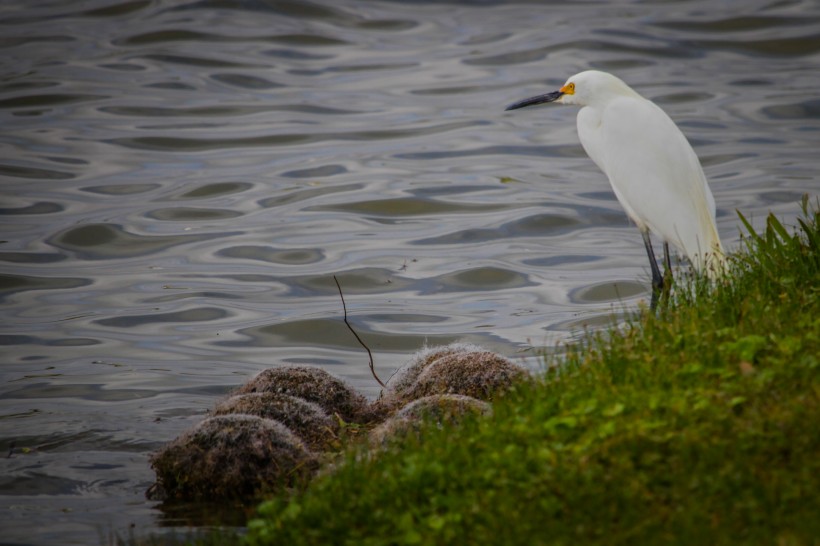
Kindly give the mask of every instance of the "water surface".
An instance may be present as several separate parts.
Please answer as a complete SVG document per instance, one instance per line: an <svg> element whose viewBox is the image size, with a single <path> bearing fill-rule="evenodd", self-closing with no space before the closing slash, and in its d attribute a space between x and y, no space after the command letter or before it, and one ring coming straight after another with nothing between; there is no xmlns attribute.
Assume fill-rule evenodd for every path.
<svg viewBox="0 0 820 546"><path fill-rule="evenodd" d="M94 544L110 533L145 533L187 522L142 496L154 477L147 463L150 452L203 418L219 397L263 368L284 364L317 364L373 397L378 393L362 350L346 329L332 274L343 284L351 320L373 350L379 375L386 377L424 344L472 341L537 367L536 349L573 339L584 327L606 324L648 297L649 273L640 236L577 141L574 109L556 105L507 113L502 108L513 101L557 88L571 74L591 67L613 72L671 113L702 159L718 205L718 229L730 250L739 244L738 208L760 226L769 210L793 224L801 194L818 195L820 124L820 10L813 1L679 2L557 2L218 1L168 2L110 1L5 3L0 8L0 239L1 328L0 417L0 500L3 541L12 544Z"/></svg>

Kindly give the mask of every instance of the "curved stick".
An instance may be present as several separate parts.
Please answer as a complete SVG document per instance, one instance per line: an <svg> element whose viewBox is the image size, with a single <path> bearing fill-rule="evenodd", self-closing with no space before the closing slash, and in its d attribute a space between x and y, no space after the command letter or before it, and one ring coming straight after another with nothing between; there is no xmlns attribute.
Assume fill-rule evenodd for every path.
<svg viewBox="0 0 820 546"><path fill-rule="evenodd" d="M334 280L337 286L343 306L344 314L344 322L360 344L367 351L369 359L369 365L372 375L382 388L386 387L385 385L376 374L375 370L373 357L370 349L363 341L353 328L351 324L348 321L345 301L340 284L335 274L333 276Z"/></svg>

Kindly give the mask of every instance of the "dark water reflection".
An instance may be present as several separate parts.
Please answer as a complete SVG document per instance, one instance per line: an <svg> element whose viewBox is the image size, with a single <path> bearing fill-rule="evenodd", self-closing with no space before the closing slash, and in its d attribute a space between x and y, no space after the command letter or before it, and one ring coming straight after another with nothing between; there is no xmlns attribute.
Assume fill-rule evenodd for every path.
<svg viewBox="0 0 820 546"><path fill-rule="evenodd" d="M647 297L648 273L639 236L578 144L573 109L557 107L505 114L502 107L514 100L553 88L578 70L596 68L614 72L669 111L690 139L703 162L718 204L718 228L730 249L738 246L737 208L760 225L769 209L792 223L802 193L818 194L820 123L820 10L815 2L755 0L738 5L696 0L677 2L528 2L236 1L163 2L98 0L83 2L8 2L0 5L0 223L0 297L2 302L0 424L0 488L4 542L14 544L90 544L112 531L125 535L131 523L140 532L189 522L187 512L161 512L142 496L152 479L147 454L202 418L218 397L262 368L284 363L317 364L375 396L364 354L343 324L334 273L344 287L351 319L371 345L381 376L387 376L422 345L470 340L537 366L533 348L570 339L586 326L603 326Z"/></svg>

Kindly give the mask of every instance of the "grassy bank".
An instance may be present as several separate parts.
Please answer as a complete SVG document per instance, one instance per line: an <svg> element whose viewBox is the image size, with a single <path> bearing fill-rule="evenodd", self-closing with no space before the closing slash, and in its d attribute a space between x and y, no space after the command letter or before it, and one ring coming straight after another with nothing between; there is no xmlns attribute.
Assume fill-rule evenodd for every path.
<svg viewBox="0 0 820 546"><path fill-rule="evenodd" d="M457 429L430 428L418 442L403 445L368 461L349 462L332 475L318 480L292 499L276 499L263 504L246 540L252 544L739 544L816 544L820 535L820 262L818 215L804 206L804 218L796 235L770 217L765 234L748 236L745 249L733 259L731 282L714 288L697 281L678 289L677 296L657 316L648 313L573 350L565 363L534 385L523 386L497 403L492 418L471 421Z"/></svg>
<svg viewBox="0 0 820 546"><path fill-rule="evenodd" d="M571 350L565 362L534 384L523 385L495 404L493 417L468 421L458 428L428 428L420 438L370 458L352 456L334 474L315 480L303 493L263 503L244 540L253 545L345 544L356 545L405 544L819 544L820 529L820 217L804 203L804 215L795 234L770 217L765 234L748 236L745 247L732 261L730 281L717 287L696 280L677 288L676 296L657 315L646 313Z"/></svg>

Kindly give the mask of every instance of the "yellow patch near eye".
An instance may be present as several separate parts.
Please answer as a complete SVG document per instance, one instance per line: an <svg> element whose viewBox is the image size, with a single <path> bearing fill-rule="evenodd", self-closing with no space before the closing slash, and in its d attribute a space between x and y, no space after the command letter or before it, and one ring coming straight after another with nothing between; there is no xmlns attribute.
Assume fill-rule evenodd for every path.
<svg viewBox="0 0 820 546"><path fill-rule="evenodd" d="M559 89L562 93L571 95L574 94L575 88L575 84L571 82Z"/></svg>

